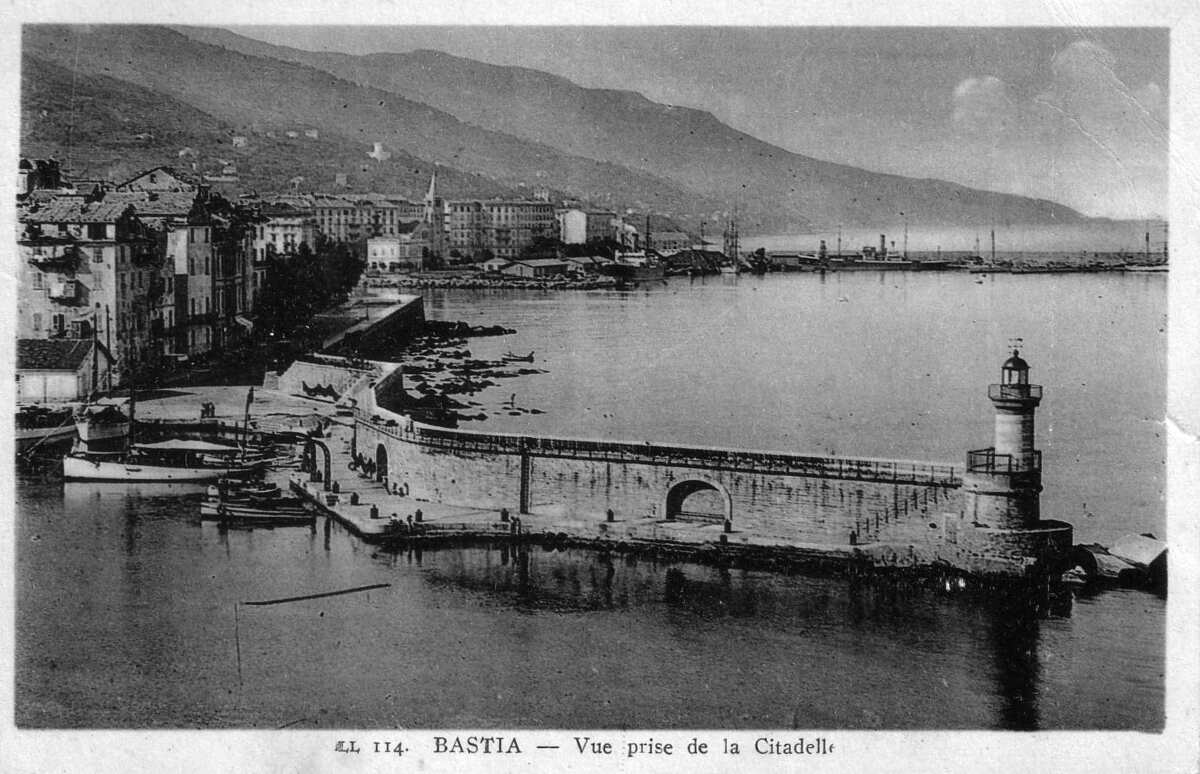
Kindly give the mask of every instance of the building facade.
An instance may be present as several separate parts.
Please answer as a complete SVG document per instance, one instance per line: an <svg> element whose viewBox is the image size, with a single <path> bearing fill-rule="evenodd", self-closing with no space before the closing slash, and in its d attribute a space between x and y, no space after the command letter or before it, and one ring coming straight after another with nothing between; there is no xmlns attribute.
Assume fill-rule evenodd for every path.
<svg viewBox="0 0 1200 774"><path fill-rule="evenodd" d="M111 359L104 347L91 339L18 339L16 371L18 404L65 402L84 400L96 390L108 388L112 364Z"/></svg>
<svg viewBox="0 0 1200 774"><path fill-rule="evenodd" d="M684 232L672 231L656 232L653 236L653 248L663 255L671 255L691 248L693 240L691 236Z"/></svg>
<svg viewBox="0 0 1200 774"><path fill-rule="evenodd" d="M23 208L18 215L22 228L18 243L19 299L17 314L17 337L23 339L89 339L94 336L113 354L117 375L127 373L154 358L157 342L150 323L161 287L155 281L161 273L162 256L156 235L136 217L133 206L125 202L86 201L79 197L63 197Z"/></svg>
<svg viewBox="0 0 1200 774"><path fill-rule="evenodd" d="M615 225L617 217L615 212L598 210L587 210L576 208L568 208L557 213L560 238L565 244L583 244L588 242L614 238L616 231Z"/></svg>
<svg viewBox="0 0 1200 774"><path fill-rule="evenodd" d="M297 252L302 243L315 250L318 233L318 224L312 207L304 197L289 197L275 199L263 204L259 213L261 217L251 242L255 260L264 261L269 251L281 255L291 255Z"/></svg>
<svg viewBox="0 0 1200 774"><path fill-rule="evenodd" d="M426 268L426 260L430 252L429 230L426 225L417 221L399 225L396 235L371 237L366 242L366 269L372 272L387 273L420 271Z"/></svg>
<svg viewBox="0 0 1200 774"><path fill-rule="evenodd" d="M557 220L553 206L547 202L527 200L454 200L445 202L446 219L448 227L448 248L462 257L474 260L488 257L515 258L537 238L557 236Z"/></svg>

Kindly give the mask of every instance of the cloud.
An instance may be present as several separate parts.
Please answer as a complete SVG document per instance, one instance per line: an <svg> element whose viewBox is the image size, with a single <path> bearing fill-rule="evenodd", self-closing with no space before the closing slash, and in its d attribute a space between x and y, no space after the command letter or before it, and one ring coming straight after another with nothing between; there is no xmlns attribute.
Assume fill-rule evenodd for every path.
<svg viewBox="0 0 1200 774"><path fill-rule="evenodd" d="M953 105L952 122L957 129L970 133L990 134L1005 131L1011 119L1013 107L1006 83L995 76L967 77L955 87L953 94Z"/></svg>
<svg viewBox="0 0 1200 774"><path fill-rule="evenodd" d="M1051 63L1051 81L1048 87L1034 99L1047 115L1057 114L1083 132L1105 141L1121 135L1131 139L1166 140L1166 99L1160 86L1152 82L1135 89L1126 84L1116 73L1116 58L1101 45L1090 41L1077 41L1056 54Z"/></svg>
<svg viewBox="0 0 1200 774"><path fill-rule="evenodd" d="M951 122L957 146L958 176L969 177L984 187L1056 199L1090 214L1140 217L1165 210L1167 154L1167 96L1158 82L1130 85L1120 78L1120 64L1109 50L1093 41L1079 40L1057 51L1049 62L1041 83L1025 92L991 75L964 77L953 90Z"/></svg>

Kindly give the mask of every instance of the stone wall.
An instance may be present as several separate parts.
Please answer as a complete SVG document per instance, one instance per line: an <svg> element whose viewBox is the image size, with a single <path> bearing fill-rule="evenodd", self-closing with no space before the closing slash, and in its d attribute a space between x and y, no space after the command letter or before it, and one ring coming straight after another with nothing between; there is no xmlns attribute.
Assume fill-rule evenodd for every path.
<svg viewBox="0 0 1200 774"><path fill-rule="evenodd" d="M362 422L359 427L359 451L374 456L382 443L388 462L389 480L405 486L413 497L476 507L507 508L515 514L521 510L523 456L530 511L554 509L585 519L603 521L610 508L618 519L667 518L668 494L677 486L699 481L701 490L715 490L726 509L713 520L729 515L734 529L752 531L755 535L807 543L847 545L854 539L863 542L884 539L939 541L928 527L926 510L901 510L899 504L929 501L927 506L945 510L954 500L945 491L933 502L926 486L696 468L640 462L618 462L521 454L501 454L431 448L401 438L408 419L376 407L373 411L385 424ZM388 421L397 423L389 433Z"/></svg>
<svg viewBox="0 0 1200 774"><path fill-rule="evenodd" d="M329 352L356 352L364 355L373 353L391 357L414 337L423 331L425 322L422 296L401 296L392 306L368 299L356 305L352 304L346 306L352 313L366 316L362 321L343 333L336 341L330 342L327 348Z"/></svg>
<svg viewBox="0 0 1200 774"><path fill-rule="evenodd" d="M924 483L905 483L673 464L645 458L652 455L625 451L626 459L606 459L539 451L537 439L508 438L490 449L464 448L482 437L460 431L436 431L448 445L429 445L429 434L408 418L379 407L376 392L400 380L395 371L382 377L360 400L358 451L374 458L382 445L390 481L407 488L411 498L520 513L524 504L532 512L555 512L586 521L603 522L610 508L617 520L666 519L669 507L678 510L680 498L669 495L706 492L708 514L679 514L677 518L719 522L729 517L734 535L742 531L753 537L845 551L852 544L877 564L902 566L943 562L974 572L1021 575L1037 564L1055 565L1071 551L1071 526L1043 520L1023 529L1000 529L975 523L964 515L964 493L959 487ZM851 465L870 461L829 458Z"/></svg>
<svg viewBox="0 0 1200 774"><path fill-rule="evenodd" d="M332 396L334 392L340 398L346 395L360 385L361 380L365 374L374 373L373 369L351 368L346 365L333 362L324 363L301 361L294 361L283 374L279 375L276 389L286 394L297 395L327 402L333 402L338 399ZM306 393L305 384L309 388Z"/></svg>

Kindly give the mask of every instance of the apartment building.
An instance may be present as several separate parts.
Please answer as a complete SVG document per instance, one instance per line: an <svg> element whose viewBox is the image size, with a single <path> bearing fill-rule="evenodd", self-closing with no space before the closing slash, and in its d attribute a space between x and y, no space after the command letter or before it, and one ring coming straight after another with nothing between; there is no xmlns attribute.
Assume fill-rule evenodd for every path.
<svg viewBox="0 0 1200 774"><path fill-rule="evenodd" d="M160 275L162 259L157 236L136 217L133 206L124 202L89 201L73 196L31 203L19 211L18 266L19 300L17 312L17 337L21 339L86 339L94 336L113 354L117 384L121 374L155 358L159 348L158 333L149 325L158 296L164 289L156 281Z"/></svg>

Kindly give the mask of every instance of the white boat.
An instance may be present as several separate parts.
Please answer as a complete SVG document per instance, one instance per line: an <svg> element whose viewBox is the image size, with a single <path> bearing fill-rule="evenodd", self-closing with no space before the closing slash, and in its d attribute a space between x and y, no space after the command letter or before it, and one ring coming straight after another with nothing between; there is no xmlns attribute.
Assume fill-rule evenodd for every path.
<svg viewBox="0 0 1200 774"><path fill-rule="evenodd" d="M248 475L262 468L262 462L247 463L240 459L241 451L237 448L203 441L171 440L155 443L134 445L128 453L89 453L85 451L72 452L63 459L63 476L68 480L123 481L214 481L220 478Z"/></svg>
<svg viewBox="0 0 1200 774"><path fill-rule="evenodd" d="M76 418L75 427L81 443L85 449L92 451L117 448L129 436L131 425L131 419L116 406L111 404L94 404L85 408Z"/></svg>

